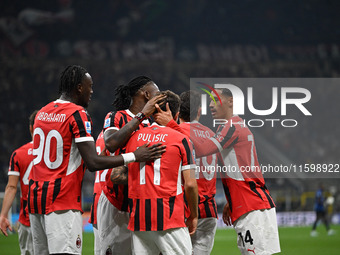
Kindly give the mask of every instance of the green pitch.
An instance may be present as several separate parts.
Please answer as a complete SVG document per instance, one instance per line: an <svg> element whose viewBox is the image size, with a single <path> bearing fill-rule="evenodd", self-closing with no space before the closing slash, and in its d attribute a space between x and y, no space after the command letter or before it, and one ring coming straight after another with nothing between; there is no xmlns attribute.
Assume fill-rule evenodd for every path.
<svg viewBox="0 0 340 255"><path fill-rule="evenodd" d="M335 235L328 236L323 225L319 225L317 229L319 233L319 237L311 237L310 234L311 227L295 227L279 228L280 239L282 255L318 255L322 254L329 255L335 255L340 254L340 247L339 243L340 239L340 226L331 226L336 231ZM236 245L236 234L233 229L227 229L223 230L217 230L214 247L211 254L216 255L224 254L229 255L238 255L240 254ZM0 255L16 255L20 254L18 243L18 238L17 234L13 234L8 237L1 235L0 238ZM84 233L83 255L93 255L93 233Z"/></svg>

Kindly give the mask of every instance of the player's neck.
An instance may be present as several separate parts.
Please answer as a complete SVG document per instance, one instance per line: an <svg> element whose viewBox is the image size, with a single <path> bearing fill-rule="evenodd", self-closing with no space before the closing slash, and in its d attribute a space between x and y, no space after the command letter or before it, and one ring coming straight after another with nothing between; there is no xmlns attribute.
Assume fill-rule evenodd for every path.
<svg viewBox="0 0 340 255"><path fill-rule="evenodd" d="M143 102L139 100L133 100L133 102L130 106L129 109L133 114L137 114L138 112L142 111L145 105L145 104L144 100Z"/></svg>
<svg viewBox="0 0 340 255"><path fill-rule="evenodd" d="M76 100L72 97L65 94L61 94L60 98L58 99L65 101L70 101L68 102L76 103Z"/></svg>

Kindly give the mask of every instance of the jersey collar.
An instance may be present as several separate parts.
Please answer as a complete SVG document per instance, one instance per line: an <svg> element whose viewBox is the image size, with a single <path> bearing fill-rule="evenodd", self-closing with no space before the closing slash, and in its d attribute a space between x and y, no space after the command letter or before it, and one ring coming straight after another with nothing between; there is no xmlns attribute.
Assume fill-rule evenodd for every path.
<svg viewBox="0 0 340 255"><path fill-rule="evenodd" d="M129 109L124 110L128 113L128 115L132 117L133 119L135 117L135 113L134 115Z"/></svg>

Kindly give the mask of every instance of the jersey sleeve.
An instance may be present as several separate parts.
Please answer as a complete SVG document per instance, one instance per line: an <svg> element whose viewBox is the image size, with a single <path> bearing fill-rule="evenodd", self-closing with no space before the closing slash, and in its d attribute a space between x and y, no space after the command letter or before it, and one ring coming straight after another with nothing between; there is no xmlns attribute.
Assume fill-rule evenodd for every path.
<svg viewBox="0 0 340 255"><path fill-rule="evenodd" d="M224 126L221 131L218 131L214 137L210 138L211 142L212 140L218 148L220 152L224 149L226 149L232 147L238 140L238 133L236 128L235 125L230 125L232 126Z"/></svg>
<svg viewBox="0 0 340 255"><path fill-rule="evenodd" d="M70 126L71 124L71 130L74 135L76 143L90 141L94 141L94 139L91 134L92 132L92 122L90 116L84 111L86 110L77 110L72 116Z"/></svg>
<svg viewBox="0 0 340 255"><path fill-rule="evenodd" d="M191 169L196 167L195 162L195 152L193 146L191 142L188 138L183 138L181 142L181 146L182 162L182 171Z"/></svg>
<svg viewBox="0 0 340 255"><path fill-rule="evenodd" d="M8 175L20 176L19 163L17 159L17 153L18 152L14 151L11 156L9 164L9 168Z"/></svg>
<svg viewBox="0 0 340 255"><path fill-rule="evenodd" d="M104 123L103 129L105 133L108 130L119 130L128 122L125 115L118 113L120 112L113 112L115 111L108 113L105 118Z"/></svg>
<svg viewBox="0 0 340 255"><path fill-rule="evenodd" d="M172 119L171 122L170 120L166 126L171 128L183 134L187 135L185 131L185 130L182 129L178 123L176 123L176 121Z"/></svg>
<svg viewBox="0 0 340 255"><path fill-rule="evenodd" d="M199 146L196 146L196 155L198 158L211 155L217 153L221 152L222 150L230 147L234 145L238 140L238 132L234 125L230 127L225 126L212 137L204 140L203 143L199 138L196 142L197 137L193 136L190 138L192 139L194 144L199 144Z"/></svg>

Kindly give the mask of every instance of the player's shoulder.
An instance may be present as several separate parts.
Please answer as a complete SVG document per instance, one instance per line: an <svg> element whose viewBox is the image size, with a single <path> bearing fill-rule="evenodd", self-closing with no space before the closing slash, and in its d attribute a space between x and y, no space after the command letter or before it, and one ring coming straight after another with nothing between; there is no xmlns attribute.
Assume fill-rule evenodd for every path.
<svg viewBox="0 0 340 255"><path fill-rule="evenodd" d="M38 119L44 117L44 115L48 114L52 112L58 114L62 114L71 115L75 112L78 111L87 114L87 113L83 106L78 105L69 101L61 100L62 99L58 99L56 100L51 102L46 105L40 109L38 113L37 112L37 117Z"/></svg>
<svg viewBox="0 0 340 255"><path fill-rule="evenodd" d="M16 155L20 157L22 155L34 155L32 154L33 150L33 142L31 142L33 141L29 142L21 146L15 150L14 151L12 154L12 155Z"/></svg>
<svg viewBox="0 0 340 255"><path fill-rule="evenodd" d="M210 128L197 121L192 121L194 122L188 123L190 124L189 127L191 130L195 129L200 130L205 132L208 131L210 133L214 133Z"/></svg>
<svg viewBox="0 0 340 255"><path fill-rule="evenodd" d="M164 133L168 133L170 137L172 137L174 139L178 140L189 139L189 137L187 135L180 132L176 130L169 127L166 127L162 126L163 130Z"/></svg>
<svg viewBox="0 0 340 255"><path fill-rule="evenodd" d="M127 108L126 110L112 111L108 112L105 118L106 119L115 119L128 118L132 118L134 117L134 113L133 115Z"/></svg>

